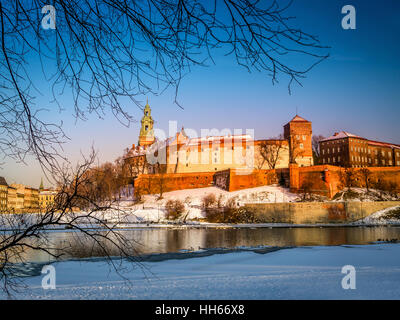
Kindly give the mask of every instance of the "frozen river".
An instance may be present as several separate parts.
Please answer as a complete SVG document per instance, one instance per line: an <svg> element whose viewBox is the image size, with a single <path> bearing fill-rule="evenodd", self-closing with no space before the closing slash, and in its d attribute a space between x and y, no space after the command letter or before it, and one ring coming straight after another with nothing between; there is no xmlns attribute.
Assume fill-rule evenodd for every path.
<svg viewBox="0 0 400 320"><path fill-rule="evenodd" d="M135 263L118 259L113 261L123 267L120 275L100 257L91 257L84 248L75 248L64 261L52 263L56 274L56 289L43 289L41 285L43 277L40 273L42 267L49 262L48 257L31 255L29 263L21 267L21 278L28 287L14 294L15 299L240 299L400 299L400 243L371 243L376 241L400 239L400 227L338 227L333 228L322 228L194 229L138 228L124 231L140 243L142 260ZM341 269L346 265L354 266L356 273L356 289L343 290L341 283L344 276ZM71 232L55 232L50 236L55 243L61 243L78 235Z"/></svg>

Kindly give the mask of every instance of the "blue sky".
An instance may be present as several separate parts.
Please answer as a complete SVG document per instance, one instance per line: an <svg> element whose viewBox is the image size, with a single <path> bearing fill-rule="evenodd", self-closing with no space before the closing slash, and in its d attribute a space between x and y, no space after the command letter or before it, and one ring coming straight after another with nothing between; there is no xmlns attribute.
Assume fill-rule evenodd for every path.
<svg viewBox="0 0 400 320"><path fill-rule="evenodd" d="M268 138L282 133L282 126L294 116L297 108L300 115L313 122L313 133L327 136L336 131L345 130L368 138L400 144L400 132L398 128L400 116L400 18L400 2L395 0L371 1L297 0L291 8L291 14L297 17L295 24L310 33L318 36L323 44L330 46L331 57L314 68L302 82L303 87L294 86L290 96L287 89L288 80L282 77L279 84L272 85L269 75L256 72L251 73L235 64L233 57L225 57L222 52L215 52L216 65L194 68L182 81L178 98L184 109L173 104L174 90L168 90L159 96L148 96L156 127L168 131L168 120L178 121L178 127L193 128L199 133L202 128L254 129L256 138ZM139 122L126 129L109 113L102 120L91 114L87 121L75 121L68 106L72 106L70 96L66 94L60 98L67 109L60 114L55 106L50 103L50 96L39 96L37 102L50 108L45 117L52 120L63 120L65 133L71 138L64 146L65 155L73 161L79 160L80 152L87 153L92 145L98 150L100 161L112 161L123 153L123 149L138 141ZM5 163L1 166L0 175L5 177L9 183L14 182L23 183L37 187L43 175L34 160L28 159L27 166L5 159ZM341 8L349 3L356 8L357 30L343 30L341 26ZM127 108L136 119L140 121L142 111L130 103ZM147 97L138 97L144 104Z"/></svg>

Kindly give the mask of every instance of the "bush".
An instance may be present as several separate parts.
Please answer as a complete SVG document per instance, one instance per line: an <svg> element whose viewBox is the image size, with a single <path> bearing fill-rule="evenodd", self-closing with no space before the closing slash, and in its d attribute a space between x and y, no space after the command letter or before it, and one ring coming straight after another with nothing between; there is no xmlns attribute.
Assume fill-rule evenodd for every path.
<svg viewBox="0 0 400 320"><path fill-rule="evenodd" d="M168 200L165 206L165 208L167 212L167 219L174 220L178 219L183 213L185 210L185 206L183 202L179 200Z"/></svg>
<svg viewBox="0 0 400 320"><path fill-rule="evenodd" d="M203 208L207 209L215 205L217 201L216 198L215 194L209 194L205 196L204 196L202 200L202 202Z"/></svg>
<svg viewBox="0 0 400 320"><path fill-rule="evenodd" d="M236 203L236 198L231 198L226 203L225 207L221 208L206 208L206 218L208 222L219 223L255 223L257 222L255 218L253 213L248 211L244 207L237 208Z"/></svg>

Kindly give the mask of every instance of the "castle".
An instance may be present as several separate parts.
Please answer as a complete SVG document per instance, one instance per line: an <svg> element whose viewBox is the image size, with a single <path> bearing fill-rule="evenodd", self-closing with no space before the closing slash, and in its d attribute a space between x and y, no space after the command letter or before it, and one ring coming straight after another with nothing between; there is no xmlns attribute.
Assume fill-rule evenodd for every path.
<svg viewBox="0 0 400 320"><path fill-rule="evenodd" d="M257 170L288 168L290 163L297 163L300 167L313 165L312 139L312 123L297 115L283 127L283 136L277 139L254 140L249 134L216 136L197 137L191 138L187 136L183 128L173 136L161 141L157 140L154 134L154 121L151 115L151 109L147 101L141 121L141 127L137 146L133 145L131 149L125 155L124 160L130 167L131 176L134 177L140 174L175 173L214 172L228 169Z"/></svg>
<svg viewBox="0 0 400 320"><path fill-rule="evenodd" d="M369 140L344 132L338 133L319 142L320 155L316 157L319 162L315 165L313 148L312 123L298 115L294 116L283 128L283 134L277 139L254 140L250 134L218 135L195 137L189 137L183 129L164 140L157 139L154 134L154 121L151 115L151 109L147 101L144 110L138 144L128 149L124 156L124 165L129 169L127 178L133 183L135 194L152 194L185 189L215 186L231 191L279 183L284 186L289 187L292 192L308 192L317 193L331 198L348 183L344 179L349 168L354 168L354 178L350 184L362 187L370 183L383 190L400 191L400 145ZM362 167L368 167L367 173L362 173ZM364 178L368 174L367 183Z"/></svg>

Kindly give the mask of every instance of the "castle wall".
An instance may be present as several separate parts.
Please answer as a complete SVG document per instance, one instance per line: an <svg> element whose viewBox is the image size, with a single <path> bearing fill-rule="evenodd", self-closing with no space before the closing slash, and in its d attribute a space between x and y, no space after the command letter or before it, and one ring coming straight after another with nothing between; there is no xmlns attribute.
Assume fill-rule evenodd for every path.
<svg viewBox="0 0 400 320"><path fill-rule="evenodd" d="M184 173L172 174L168 173L164 174L142 174L137 177L134 182L135 193L146 194L159 194L162 189L163 192L167 192L177 190L199 188L208 187L213 185L213 180L214 172L199 172L195 173Z"/></svg>
<svg viewBox="0 0 400 320"><path fill-rule="evenodd" d="M343 178L345 170L344 168L330 165L323 165L307 167L299 167L295 165L291 165L290 170L290 188L292 192L303 192L306 190L316 194L324 195L331 198L345 187L343 183ZM369 179L369 188L373 188L379 182L381 188L385 190L400 192L400 167L370 167L366 168L371 172ZM366 187L365 181L362 177L360 173L361 168L354 168L355 175L354 180L354 187Z"/></svg>

